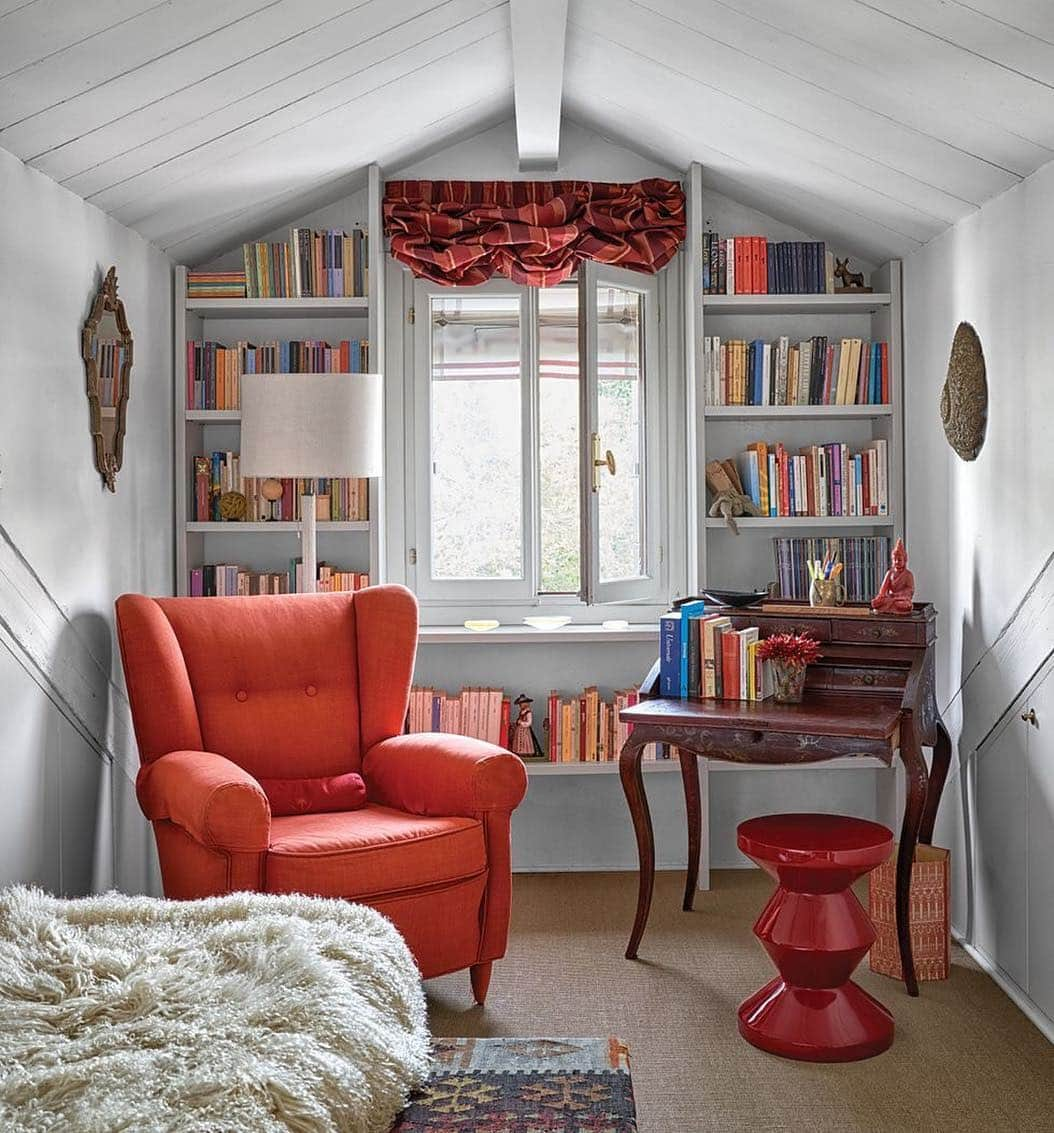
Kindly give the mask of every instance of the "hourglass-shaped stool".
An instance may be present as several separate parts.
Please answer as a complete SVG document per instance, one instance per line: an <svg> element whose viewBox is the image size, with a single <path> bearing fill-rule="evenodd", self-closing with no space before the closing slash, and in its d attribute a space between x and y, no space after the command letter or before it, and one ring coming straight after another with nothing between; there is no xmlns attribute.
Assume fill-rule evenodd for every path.
<svg viewBox="0 0 1054 1133"><path fill-rule="evenodd" d="M822 1062L851 1061L871 1057L889 1048L894 1038L894 1018L885 1007L849 978L876 938L874 926L850 887L853 882L889 859L893 846L893 833L878 823L844 816L820 814L784 814L754 818L738 826L738 847L779 883L754 926L754 932L778 968L779 975L739 1005L739 1032L752 1044L771 1053L795 1059Z"/></svg>

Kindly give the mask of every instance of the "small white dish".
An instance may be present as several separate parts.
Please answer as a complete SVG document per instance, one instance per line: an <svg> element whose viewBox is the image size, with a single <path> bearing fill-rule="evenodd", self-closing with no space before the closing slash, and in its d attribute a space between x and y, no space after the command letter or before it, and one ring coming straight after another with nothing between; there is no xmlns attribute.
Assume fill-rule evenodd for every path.
<svg viewBox="0 0 1054 1133"><path fill-rule="evenodd" d="M622 619L614 619L612 620L607 620L602 623L602 629L612 631L624 631L629 629L629 621Z"/></svg>
<svg viewBox="0 0 1054 1133"><path fill-rule="evenodd" d="M491 619L468 619L463 622L464 628L474 632L488 632L498 627L501 623L497 620Z"/></svg>
<svg viewBox="0 0 1054 1133"><path fill-rule="evenodd" d="M532 617L525 617L523 620L525 624L539 630L555 630L564 627L572 621L572 618L568 616L536 616Z"/></svg>

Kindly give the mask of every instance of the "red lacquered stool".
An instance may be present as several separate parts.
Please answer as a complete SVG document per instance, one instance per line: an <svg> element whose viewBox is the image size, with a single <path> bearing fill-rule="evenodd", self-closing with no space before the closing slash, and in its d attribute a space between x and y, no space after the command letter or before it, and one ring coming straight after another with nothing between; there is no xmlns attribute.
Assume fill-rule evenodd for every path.
<svg viewBox="0 0 1054 1133"><path fill-rule="evenodd" d="M872 922L850 887L852 883L887 860L893 849L893 833L878 823L844 816L820 814L785 814L754 818L738 826L738 847L779 882L778 887L755 924L754 931L781 974L743 1002L738 1011L740 1033L755 1046L772 1053L795 1059L822 1062L843 1062L871 1057L889 1048L894 1038L894 1020L889 1010L848 978L877 937Z"/></svg>

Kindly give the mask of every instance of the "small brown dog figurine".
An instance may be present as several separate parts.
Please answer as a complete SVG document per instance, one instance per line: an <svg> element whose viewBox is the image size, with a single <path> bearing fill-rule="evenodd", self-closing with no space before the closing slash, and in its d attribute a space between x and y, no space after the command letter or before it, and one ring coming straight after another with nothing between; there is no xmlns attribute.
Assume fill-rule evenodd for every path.
<svg viewBox="0 0 1054 1133"><path fill-rule="evenodd" d="M843 260L837 260L833 275L842 282L842 290L870 291L870 288L865 288L863 274L858 272L850 272L848 268L849 257Z"/></svg>
<svg viewBox="0 0 1054 1133"><path fill-rule="evenodd" d="M902 539L898 539L891 555L891 567L884 577L878 593L872 601L871 606L875 612L888 614L907 615L912 613L915 587L913 574L907 567L908 558Z"/></svg>

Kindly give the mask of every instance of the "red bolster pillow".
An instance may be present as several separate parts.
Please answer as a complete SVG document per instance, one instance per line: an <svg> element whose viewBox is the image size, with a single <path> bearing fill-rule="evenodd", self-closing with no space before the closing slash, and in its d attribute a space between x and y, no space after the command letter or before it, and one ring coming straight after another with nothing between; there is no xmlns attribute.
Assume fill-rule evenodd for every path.
<svg viewBox="0 0 1054 1133"><path fill-rule="evenodd" d="M361 808L366 803L366 789L363 777L355 772L340 775L315 778L275 779L259 779L260 784L269 801L272 815L283 816L300 814L348 811Z"/></svg>

